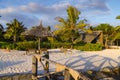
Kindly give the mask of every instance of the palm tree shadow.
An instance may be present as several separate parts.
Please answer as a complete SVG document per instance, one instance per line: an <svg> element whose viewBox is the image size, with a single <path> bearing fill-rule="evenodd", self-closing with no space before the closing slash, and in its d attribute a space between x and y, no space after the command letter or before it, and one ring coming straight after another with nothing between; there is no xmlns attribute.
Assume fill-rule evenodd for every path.
<svg viewBox="0 0 120 80"><path fill-rule="evenodd" d="M75 61L72 61L71 59L67 60L65 64L68 66L78 70L84 71L91 70L91 69L98 70L105 67L112 67L119 66L120 64L119 62L115 61L115 60L108 57L101 56L97 55L93 55L91 56L85 57L81 55L77 56L71 58L74 60L75 57Z"/></svg>
<svg viewBox="0 0 120 80"><path fill-rule="evenodd" d="M0 70L2 70L8 67L10 67L14 65L20 64L26 62L24 61L19 61L15 62L11 61L3 62L5 61L0 61Z"/></svg>

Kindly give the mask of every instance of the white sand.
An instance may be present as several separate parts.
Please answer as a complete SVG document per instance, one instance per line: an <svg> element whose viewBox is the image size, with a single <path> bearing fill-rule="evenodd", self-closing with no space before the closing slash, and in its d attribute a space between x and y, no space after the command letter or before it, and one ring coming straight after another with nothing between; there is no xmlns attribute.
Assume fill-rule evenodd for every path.
<svg viewBox="0 0 120 80"><path fill-rule="evenodd" d="M94 70L98 70L105 67L115 67L120 66L120 49L108 49L100 51L84 52L77 50L72 50L72 54L69 52L66 53L68 54L60 53L62 52L58 49L51 49L53 50L49 50L50 54L50 59L60 63L68 66L74 69L82 71L90 70L90 69ZM9 75L19 73L31 73L32 65L32 56L30 55L24 55L25 51L18 51L14 50L9 52L5 52L4 50L0 50L0 76L7 75ZM38 68L39 73L40 73L44 72L42 71L43 67L42 69L40 62ZM54 70L55 66L52 64L50 64L50 69L51 71Z"/></svg>

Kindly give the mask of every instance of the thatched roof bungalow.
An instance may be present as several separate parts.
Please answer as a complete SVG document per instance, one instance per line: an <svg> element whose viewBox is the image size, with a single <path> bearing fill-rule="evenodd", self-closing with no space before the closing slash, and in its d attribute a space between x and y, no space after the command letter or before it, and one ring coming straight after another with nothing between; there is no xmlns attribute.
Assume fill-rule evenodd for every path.
<svg viewBox="0 0 120 80"><path fill-rule="evenodd" d="M103 35L102 31L93 31L93 33L81 33L81 37L82 35L81 40L82 40L87 43L99 43L103 44Z"/></svg>

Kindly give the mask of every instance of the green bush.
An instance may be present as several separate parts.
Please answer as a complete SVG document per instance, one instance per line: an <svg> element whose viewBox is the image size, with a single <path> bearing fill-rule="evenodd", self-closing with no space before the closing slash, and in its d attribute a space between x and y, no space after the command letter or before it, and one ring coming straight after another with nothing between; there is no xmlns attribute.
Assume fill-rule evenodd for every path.
<svg viewBox="0 0 120 80"><path fill-rule="evenodd" d="M48 49L59 48L63 47L66 48L70 48L71 47L71 43L66 43L58 42L52 43L46 42L44 42L40 44L41 48L50 48Z"/></svg>
<svg viewBox="0 0 120 80"><path fill-rule="evenodd" d="M79 50L86 51L98 51L102 50L102 45L100 44L95 43L97 44L88 43L90 44L86 44L82 46L74 46L74 48Z"/></svg>
<svg viewBox="0 0 120 80"><path fill-rule="evenodd" d="M0 42L0 48L5 49L9 48L7 49L13 49L14 48L12 43L8 42Z"/></svg>
<svg viewBox="0 0 120 80"><path fill-rule="evenodd" d="M59 48L63 47L66 48L70 48L72 44L71 43L67 43L57 42L58 43L53 43L51 44L51 48Z"/></svg>
<svg viewBox="0 0 120 80"><path fill-rule="evenodd" d="M85 42L81 41L75 44L73 45L76 46L83 46L87 43Z"/></svg>
<svg viewBox="0 0 120 80"><path fill-rule="evenodd" d="M52 43L48 42L41 42L40 45L41 48L46 48L50 49L55 48L61 48L62 47L67 48L71 48L71 46L75 49L81 50L84 51L97 51L102 50L102 45L100 44L93 44L91 43L87 44L83 42L82 42L75 44L63 42L56 42ZM7 49L13 49L22 50L33 49L37 49L38 47L38 42L36 41L25 41L21 42L17 42L15 46L13 43L5 42L0 42L0 48Z"/></svg>
<svg viewBox="0 0 120 80"><path fill-rule="evenodd" d="M40 43L40 47L42 48L46 48L50 49L51 48L51 44L48 42L42 42L44 43Z"/></svg>
<svg viewBox="0 0 120 80"><path fill-rule="evenodd" d="M18 42L16 45L16 49L18 50L22 50L35 49L37 48L37 42L35 41L24 41L22 42Z"/></svg>

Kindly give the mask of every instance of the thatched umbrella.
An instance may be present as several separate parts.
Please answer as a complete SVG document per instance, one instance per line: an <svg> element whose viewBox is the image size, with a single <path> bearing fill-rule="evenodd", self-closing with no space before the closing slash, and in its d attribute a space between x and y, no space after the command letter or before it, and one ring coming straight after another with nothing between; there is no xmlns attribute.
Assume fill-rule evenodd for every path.
<svg viewBox="0 0 120 80"><path fill-rule="evenodd" d="M21 34L24 35L29 35L34 36L38 38L38 50L40 50L40 38L45 37L52 36L52 33L49 29L42 26L42 23L39 24L41 25L31 28L31 29L26 31Z"/></svg>

